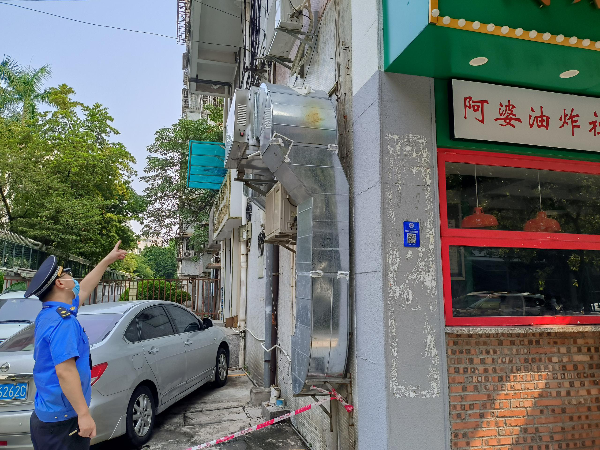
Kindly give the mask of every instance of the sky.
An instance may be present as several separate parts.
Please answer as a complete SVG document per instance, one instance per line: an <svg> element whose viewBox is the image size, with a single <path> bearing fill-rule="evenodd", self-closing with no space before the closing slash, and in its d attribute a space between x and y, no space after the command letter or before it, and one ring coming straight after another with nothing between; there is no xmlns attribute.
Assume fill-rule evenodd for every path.
<svg viewBox="0 0 600 450"><path fill-rule="evenodd" d="M107 107L114 120L113 125L121 134L113 139L122 142L137 160L136 169L142 176L146 155L146 147L153 142L154 134L158 129L175 123L181 117L181 90L183 86L182 57L185 48L173 39L86 25L11 6L4 3L26 7L88 22L162 34L175 37L176 33L177 13L177 0L60 0L48 1L0 0L0 59L5 55L15 59L19 64L38 68L46 64L51 65L52 75L46 86L54 86L64 83L75 89L75 99L86 104L100 103ZM132 186L141 194L144 185L136 179Z"/></svg>

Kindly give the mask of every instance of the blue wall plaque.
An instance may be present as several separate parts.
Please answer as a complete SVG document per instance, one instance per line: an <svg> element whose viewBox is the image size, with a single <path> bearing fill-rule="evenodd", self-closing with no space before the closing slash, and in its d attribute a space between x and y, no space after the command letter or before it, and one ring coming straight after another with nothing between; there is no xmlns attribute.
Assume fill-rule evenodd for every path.
<svg viewBox="0 0 600 450"><path fill-rule="evenodd" d="M420 231L419 222L414 222L404 221L404 247L420 247Z"/></svg>

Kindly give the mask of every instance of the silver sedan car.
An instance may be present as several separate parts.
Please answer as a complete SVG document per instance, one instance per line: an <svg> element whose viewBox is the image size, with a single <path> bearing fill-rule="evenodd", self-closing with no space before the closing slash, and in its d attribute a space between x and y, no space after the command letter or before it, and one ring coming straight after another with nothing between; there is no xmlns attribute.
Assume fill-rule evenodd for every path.
<svg viewBox="0 0 600 450"><path fill-rule="evenodd" d="M5 340L30 324L34 321L42 306L40 301L36 297L24 298L25 291L18 291L14 292L6 292L0 295L0 344Z"/></svg>
<svg viewBox="0 0 600 450"><path fill-rule="evenodd" d="M92 397L90 410L97 426L97 435L92 444L124 435L136 446L141 446L151 438L155 416L205 383L211 382L218 387L225 385L228 373L229 347L225 339L225 333L208 319L201 320L184 307L166 301L142 300L138 301L99 304L82 307L77 317L87 333L91 345L92 369ZM0 345L0 447L11 449L31 449L29 420L34 407L35 389L32 376L33 364L34 328L32 324Z"/></svg>

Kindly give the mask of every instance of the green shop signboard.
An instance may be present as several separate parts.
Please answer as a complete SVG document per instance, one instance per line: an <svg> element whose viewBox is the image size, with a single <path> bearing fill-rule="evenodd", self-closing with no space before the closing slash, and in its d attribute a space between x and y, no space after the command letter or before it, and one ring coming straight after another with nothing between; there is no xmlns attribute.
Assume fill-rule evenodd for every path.
<svg viewBox="0 0 600 450"><path fill-rule="evenodd" d="M594 96L600 96L600 27L600 0L456 0L383 0L384 12L384 62L386 71L441 78L458 78Z"/></svg>

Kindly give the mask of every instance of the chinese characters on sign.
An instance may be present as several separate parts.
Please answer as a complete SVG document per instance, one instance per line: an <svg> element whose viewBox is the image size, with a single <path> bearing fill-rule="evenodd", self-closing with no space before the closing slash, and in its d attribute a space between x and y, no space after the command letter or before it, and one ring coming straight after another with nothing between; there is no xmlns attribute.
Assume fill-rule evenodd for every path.
<svg viewBox="0 0 600 450"><path fill-rule="evenodd" d="M500 123L500 126L509 126L515 128L513 122L517 122L522 123L521 119L516 116L515 109L515 105L511 104L510 98L504 106L502 102L500 102L499 113L499 117L495 118L495 121L500 121L505 123Z"/></svg>
<svg viewBox="0 0 600 450"><path fill-rule="evenodd" d="M485 123L485 119L484 110L485 105L490 103L486 100L473 101L472 97L464 97L464 105L465 113L464 118L467 119L467 111L471 109L474 113L479 114L479 116L475 115L476 120L481 123Z"/></svg>
<svg viewBox="0 0 600 450"><path fill-rule="evenodd" d="M540 106L540 111L539 115L533 116L531 113L529 116L529 125L532 129L534 125L538 128L543 128L549 131L550 121L549 116L545 115L543 111L543 106ZM531 112L535 114L536 113L535 109L531 106Z"/></svg>
<svg viewBox="0 0 600 450"><path fill-rule="evenodd" d="M520 88L457 80L453 80L454 138L469 139L594 151L600 151L600 141L595 139L600 133L600 99L564 94L552 93Z"/></svg>

